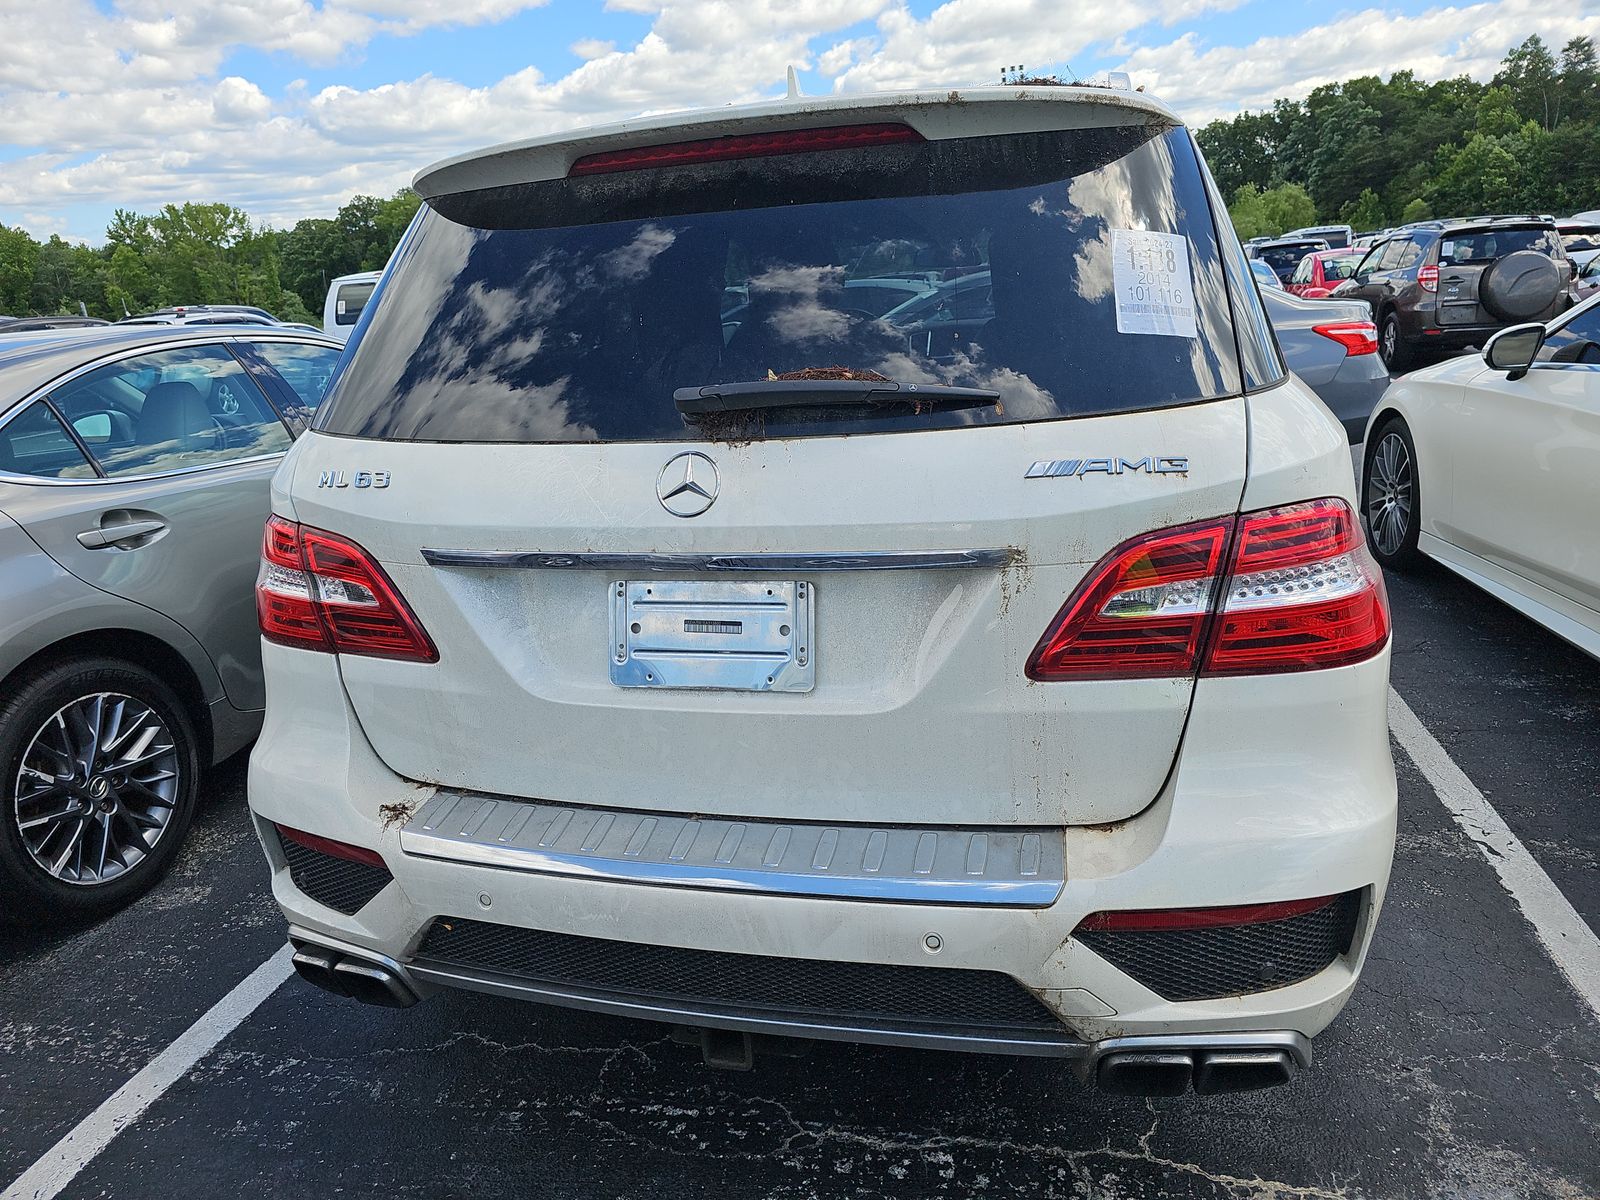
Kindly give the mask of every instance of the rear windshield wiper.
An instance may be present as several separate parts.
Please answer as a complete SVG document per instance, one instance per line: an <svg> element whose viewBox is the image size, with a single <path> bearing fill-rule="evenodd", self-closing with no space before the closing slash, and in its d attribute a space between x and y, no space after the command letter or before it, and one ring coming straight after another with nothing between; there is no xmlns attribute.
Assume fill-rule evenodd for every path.
<svg viewBox="0 0 1600 1200"><path fill-rule="evenodd" d="M677 411L688 416L796 407L829 407L909 405L916 411L938 408L976 408L996 405L1001 397L996 390L933 384L902 384L892 381L842 380L765 380L678 388L673 395Z"/></svg>

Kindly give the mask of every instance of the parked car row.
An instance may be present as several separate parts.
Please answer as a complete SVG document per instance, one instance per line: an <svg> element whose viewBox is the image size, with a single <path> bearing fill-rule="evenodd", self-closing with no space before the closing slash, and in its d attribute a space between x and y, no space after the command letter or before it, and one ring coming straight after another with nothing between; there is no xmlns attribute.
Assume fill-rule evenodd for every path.
<svg viewBox="0 0 1600 1200"><path fill-rule="evenodd" d="M1600 288L1600 273L1585 270L1600 253L1600 224L1575 218L1559 224L1547 216L1522 214L1418 222L1379 234L1364 249L1344 250L1316 247L1296 238L1255 241L1246 247L1252 258L1266 260L1290 291L1305 297L1364 301L1379 330L1379 351L1386 366L1395 373L1412 369L1425 355L1479 346L1493 333L1519 321L1548 320Z"/></svg>

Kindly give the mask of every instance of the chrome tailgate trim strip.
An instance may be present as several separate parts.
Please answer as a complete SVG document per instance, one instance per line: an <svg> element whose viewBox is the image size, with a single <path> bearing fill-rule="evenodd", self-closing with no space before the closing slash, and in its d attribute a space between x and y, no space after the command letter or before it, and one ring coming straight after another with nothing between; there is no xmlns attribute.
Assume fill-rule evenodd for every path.
<svg viewBox="0 0 1600 1200"><path fill-rule="evenodd" d="M1064 842L1060 829L1022 827L995 829L895 827L694 817L647 811L591 808L442 791L429 800L400 833L400 849L407 855L532 873L748 893L933 904L1047 907L1058 897L1065 883Z"/></svg>
<svg viewBox="0 0 1600 1200"><path fill-rule="evenodd" d="M809 573L855 571L973 569L999 569L1020 561L1020 552L1013 549L975 549L940 551L877 551L850 553L779 554L773 553L731 554L688 554L503 551L425 548L420 552L427 563L436 567L505 569L557 569L598 570L639 573L701 572Z"/></svg>

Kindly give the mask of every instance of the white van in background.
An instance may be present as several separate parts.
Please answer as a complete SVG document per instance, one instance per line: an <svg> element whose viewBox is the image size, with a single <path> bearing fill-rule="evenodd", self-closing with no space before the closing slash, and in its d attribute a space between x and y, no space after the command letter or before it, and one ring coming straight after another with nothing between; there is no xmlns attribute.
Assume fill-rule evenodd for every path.
<svg viewBox="0 0 1600 1200"><path fill-rule="evenodd" d="M346 341L372 294L381 275L382 271L369 271L337 277L333 280L325 299L323 323L324 331L342 341Z"/></svg>

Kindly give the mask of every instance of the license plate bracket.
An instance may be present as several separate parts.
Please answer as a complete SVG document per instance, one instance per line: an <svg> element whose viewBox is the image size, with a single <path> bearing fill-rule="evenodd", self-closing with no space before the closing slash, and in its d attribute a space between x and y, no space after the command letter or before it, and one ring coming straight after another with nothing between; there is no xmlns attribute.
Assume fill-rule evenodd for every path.
<svg viewBox="0 0 1600 1200"><path fill-rule="evenodd" d="M807 581L679 581L653 579L612 581L610 592L610 679L621 687L750 691L809 692L815 684L814 610L816 589Z"/></svg>

